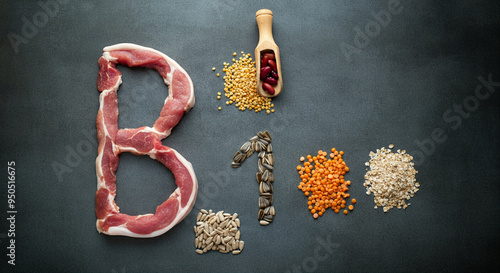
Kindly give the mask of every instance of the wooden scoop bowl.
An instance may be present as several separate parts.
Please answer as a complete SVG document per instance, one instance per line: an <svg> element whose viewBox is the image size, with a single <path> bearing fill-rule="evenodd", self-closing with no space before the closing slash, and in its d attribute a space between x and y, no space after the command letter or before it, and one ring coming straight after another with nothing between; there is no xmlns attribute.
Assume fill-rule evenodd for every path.
<svg viewBox="0 0 500 273"><path fill-rule="evenodd" d="M283 86L281 69L279 49L275 42L273 38L272 31L272 25L273 15L271 10L267 9L262 9L256 12L256 19L259 31L259 41L257 46L255 50L255 58L257 73L257 90L260 95L266 97L274 97L280 94ZM263 89L263 82L265 81L260 78L261 70L261 54L269 52L273 52L275 56L275 60L276 64L278 77L277 84L273 86L274 90L273 96Z"/></svg>

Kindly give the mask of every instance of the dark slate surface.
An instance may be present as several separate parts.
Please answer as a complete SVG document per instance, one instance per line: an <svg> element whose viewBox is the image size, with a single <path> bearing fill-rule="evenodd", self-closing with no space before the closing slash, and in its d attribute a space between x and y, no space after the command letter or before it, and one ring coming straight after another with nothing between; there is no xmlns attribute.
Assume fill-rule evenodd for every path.
<svg viewBox="0 0 500 273"><path fill-rule="evenodd" d="M500 268L499 104L499 18L500 5L495 1L403 1L398 4L386 1L155 1L62 1L46 10L35 1L0 1L1 148L2 182L0 189L0 272L174 272L277 271L306 272L345 271L362 272L493 271ZM95 229L94 194L96 189L95 162L95 118L98 110L97 61L105 46L128 41L157 49L172 57L188 71L195 85L196 105L163 143L176 149L193 164L200 184L199 197L192 213L168 233L150 240L99 235ZM252 52L259 38L254 15L260 7L274 10L274 38L280 47L285 90L275 101L276 114L240 112L216 100L216 92L222 91L222 81L210 69L232 59L232 51ZM295 169L300 156L334 147L341 149L350 168L351 195L359 200L354 211L347 216L329 213L314 221L306 207L306 199L297 187L299 181ZM415 156L421 188L406 211L393 210L388 213L373 209L373 196L367 196L362 185L368 153L391 143ZM172 174L158 163L145 157L122 154L118 174L118 205L128 214L152 212L174 189ZM257 224L257 186L253 178L257 167L254 157L237 170L228 167L235 150L250 136L267 128L272 133L276 159L275 188L276 221L265 228ZM153 124L168 90L154 71L121 67L124 82L119 92L121 128ZM200 207L239 213L243 225L240 230L247 247L239 256L210 253L201 256L195 253L192 227ZM16 163L16 266L7 265L7 161ZM58 174L52 167L56 162L67 166L67 172ZM489 89L482 83L490 78Z"/></svg>

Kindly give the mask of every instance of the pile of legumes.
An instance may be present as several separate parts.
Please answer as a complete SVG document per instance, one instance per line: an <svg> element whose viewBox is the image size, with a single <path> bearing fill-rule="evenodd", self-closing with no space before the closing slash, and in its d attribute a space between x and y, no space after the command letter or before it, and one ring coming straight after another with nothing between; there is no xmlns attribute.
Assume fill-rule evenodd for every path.
<svg viewBox="0 0 500 273"><path fill-rule="evenodd" d="M260 78L264 81L262 84L263 89L271 95L274 95L275 91L273 86L277 84L279 77L277 72L277 68L275 56L274 52L269 52L261 54L261 65Z"/></svg>
<svg viewBox="0 0 500 273"><path fill-rule="evenodd" d="M343 214L348 214L348 209L352 211L354 207L352 204L356 203L356 199L351 199L351 205L347 204L346 200L350 195L347 191L351 182L344 180L344 176L349 170L345 162L342 158L344 152L332 148L328 158L328 152L319 150L316 156L307 155L307 158L301 157L300 160L304 165L298 165L297 168L301 181L298 188L303 191L305 196L308 196L308 208L315 219L322 216L329 207L338 214L343 208Z"/></svg>
<svg viewBox="0 0 500 273"><path fill-rule="evenodd" d="M226 73L223 79L225 80L224 87L225 97L227 98L226 105L235 105L239 110L243 111L247 109L255 111L255 112L266 111L267 114L274 113L275 110L270 98L260 96L257 91L257 85L255 61L251 57L250 53L246 54L242 51L242 56L236 59L237 54L235 51L233 54L232 64L224 62L224 68L221 70ZM217 99L221 100L221 93L217 92ZM221 76L218 72L216 76ZM221 110L221 106L217 109ZM216 70L213 67L212 70Z"/></svg>
<svg viewBox="0 0 500 273"><path fill-rule="evenodd" d="M370 167L365 176L365 181L364 185L367 189L366 194L370 195L372 192L374 196L375 208L383 207L383 211L387 212L394 207L406 209L411 203L406 204L405 200L410 200L419 189L420 184L416 180L415 176L418 172L414 169L413 157L407 154L405 150L398 150L394 154L391 149L395 146L391 144L388 149L382 148L376 150L376 153L370 151L370 161L364 164Z"/></svg>

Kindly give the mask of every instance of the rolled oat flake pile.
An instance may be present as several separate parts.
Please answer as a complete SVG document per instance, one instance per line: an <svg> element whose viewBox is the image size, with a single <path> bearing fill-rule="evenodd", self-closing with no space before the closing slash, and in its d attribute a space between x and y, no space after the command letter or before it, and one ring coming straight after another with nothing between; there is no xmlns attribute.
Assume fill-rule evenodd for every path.
<svg viewBox="0 0 500 273"><path fill-rule="evenodd" d="M391 144L388 149L382 148L376 150L376 153L370 151L370 161L364 164L370 168L365 175L365 183L363 184L366 188L367 195L374 194L375 209L382 206L385 213L394 207L406 209L411 203L406 204L406 200L410 200L419 189L420 184L417 182L415 176L417 172L414 167L413 157L407 154L405 150L398 150L394 154L391 149L395 146Z"/></svg>

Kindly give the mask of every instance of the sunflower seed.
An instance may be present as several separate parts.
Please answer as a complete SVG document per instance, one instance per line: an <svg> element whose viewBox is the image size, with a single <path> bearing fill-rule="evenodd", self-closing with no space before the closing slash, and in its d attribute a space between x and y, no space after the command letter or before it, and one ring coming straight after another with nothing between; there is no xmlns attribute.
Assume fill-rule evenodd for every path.
<svg viewBox="0 0 500 273"><path fill-rule="evenodd" d="M263 173L265 170L265 169L260 160L259 159L258 166L259 172Z"/></svg>
<svg viewBox="0 0 500 273"><path fill-rule="evenodd" d="M209 214L207 213L209 212L204 209L199 210L204 214Z"/></svg>
<svg viewBox="0 0 500 273"><path fill-rule="evenodd" d="M233 250L232 253L233 255L237 255L238 254L242 252L238 250Z"/></svg>
<svg viewBox="0 0 500 273"><path fill-rule="evenodd" d="M250 149L249 149L245 156L245 158L249 158L254 152L254 149L252 148Z"/></svg>
<svg viewBox="0 0 500 273"><path fill-rule="evenodd" d="M271 207L266 207L264 210L264 214L267 215L269 214L270 208Z"/></svg>
<svg viewBox="0 0 500 273"><path fill-rule="evenodd" d="M271 138L270 134L268 130L264 131L263 133L267 138L271 139Z"/></svg>
<svg viewBox="0 0 500 273"><path fill-rule="evenodd" d="M233 168L237 168L241 166L241 163L232 162L231 165Z"/></svg>
<svg viewBox="0 0 500 273"><path fill-rule="evenodd" d="M238 240L240 239L241 234L239 230L238 230L235 236L235 239Z"/></svg>
<svg viewBox="0 0 500 273"><path fill-rule="evenodd" d="M270 154L267 154L266 158L268 163L271 165L274 165L274 155L272 153L268 153Z"/></svg>
<svg viewBox="0 0 500 273"><path fill-rule="evenodd" d="M270 208L269 212L271 212L269 214L273 216L275 215L275 207L273 206L268 207Z"/></svg>
<svg viewBox="0 0 500 273"><path fill-rule="evenodd" d="M224 236L224 242L227 243L230 241L232 240L230 239L234 238L230 236L226 236L225 238Z"/></svg>
<svg viewBox="0 0 500 273"><path fill-rule="evenodd" d="M201 254L203 254L203 250L199 249L196 249L196 253Z"/></svg>
<svg viewBox="0 0 500 273"><path fill-rule="evenodd" d="M267 181L272 182L270 183L274 182L274 176L272 172L269 172L268 179Z"/></svg>
<svg viewBox="0 0 500 273"><path fill-rule="evenodd" d="M269 224L269 222L264 220L260 220L260 225L264 225L264 226Z"/></svg>
<svg viewBox="0 0 500 273"><path fill-rule="evenodd" d="M267 188L266 192L271 193L273 192L273 188L271 183L270 182L266 182L266 188Z"/></svg>
<svg viewBox="0 0 500 273"><path fill-rule="evenodd" d="M241 157L242 154L238 151L238 153L237 151L233 157L233 161L235 162L239 162L238 161Z"/></svg>
<svg viewBox="0 0 500 273"><path fill-rule="evenodd" d="M239 241L239 246L238 246L241 252L243 250L245 242L243 241Z"/></svg>
<svg viewBox="0 0 500 273"><path fill-rule="evenodd" d="M272 145L270 142L269 145L267 147L267 151L268 153L272 153L273 152Z"/></svg>
<svg viewBox="0 0 500 273"><path fill-rule="evenodd" d="M247 158L246 154L241 154L241 155L238 160L239 161L236 161L234 162L241 163L246 159L246 156Z"/></svg>
<svg viewBox="0 0 500 273"><path fill-rule="evenodd" d="M269 171L267 170L265 170L262 175L262 180L264 181L268 181L269 175ZM265 166L264 164L263 166Z"/></svg>
<svg viewBox="0 0 500 273"><path fill-rule="evenodd" d="M256 174L256 179L259 184L259 188L260 196L258 201L259 205L258 221L265 220L260 225L267 225L273 220L271 212L276 213L270 207L273 203L273 188L272 184L275 179L273 174L275 159L274 161L273 149L271 143L271 137L269 131L263 131L265 132L260 131L254 136L248 139L240 148L233 158L232 166L236 168L241 166L242 162L247 158L251 156L254 152L258 153L258 171ZM220 227L225 229L223 231L224 238L229 235L233 237L239 232L237 229L240 225L239 219L231 219L227 222L217 219ZM226 251L231 251L226 245ZM223 244L226 244L225 240L221 240Z"/></svg>
<svg viewBox="0 0 500 273"><path fill-rule="evenodd" d="M239 244L235 241L233 241L232 244L232 249L237 249L239 246Z"/></svg>
<svg viewBox="0 0 500 273"><path fill-rule="evenodd" d="M270 203L269 199L264 196L260 196L262 197L259 197L259 207L262 209L269 206L270 204Z"/></svg>
<svg viewBox="0 0 500 273"><path fill-rule="evenodd" d="M262 139L260 139L259 142L261 146L261 150L263 151L267 151L267 149L268 143L265 142L268 142Z"/></svg>
<svg viewBox="0 0 500 273"><path fill-rule="evenodd" d="M264 163L262 164L263 166L264 167L269 170L272 171L273 170L273 166L269 165L271 164Z"/></svg>
<svg viewBox="0 0 500 273"><path fill-rule="evenodd" d="M259 139L259 141L262 145L263 148L264 146L267 150L267 147L269 143L270 142L266 141L263 137L262 139Z"/></svg>
<svg viewBox="0 0 500 273"><path fill-rule="evenodd" d="M262 146L260 145L263 145L259 142L256 142L254 143L255 147L255 151L260 153L262 150Z"/></svg>
<svg viewBox="0 0 500 273"><path fill-rule="evenodd" d="M263 209L264 208L266 207L266 199L262 197L259 197L259 208ZM268 201L267 202L268 204Z"/></svg>
<svg viewBox="0 0 500 273"><path fill-rule="evenodd" d="M212 243L208 244L207 249L213 249L211 248L215 245L211 242Z"/></svg>
<svg viewBox="0 0 500 273"><path fill-rule="evenodd" d="M259 188L260 194L262 194L268 191L265 191L269 188L266 187L266 182L260 182Z"/></svg>
<svg viewBox="0 0 500 273"><path fill-rule="evenodd" d="M248 141L246 142L240 147L240 151L243 153L247 153L250 148L252 144L252 143Z"/></svg>

